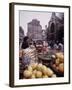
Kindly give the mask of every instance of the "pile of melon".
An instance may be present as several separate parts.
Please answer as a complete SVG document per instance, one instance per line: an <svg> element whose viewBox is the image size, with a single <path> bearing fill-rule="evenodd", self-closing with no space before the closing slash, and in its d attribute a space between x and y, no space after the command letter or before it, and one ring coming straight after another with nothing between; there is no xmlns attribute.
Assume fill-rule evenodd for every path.
<svg viewBox="0 0 72 90"><path fill-rule="evenodd" d="M25 79L30 79L39 78L43 78L56 77L56 73L55 75L54 73L51 69L40 63L39 64L37 63L33 63L31 66L30 64L26 70L24 70L23 75Z"/></svg>
<svg viewBox="0 0 72 90"><path fill-rule="evenodd" d="M56 53L56 59L54 64L53 65L54 68L57 68L55 69L62 73L64 73L64 57L63 53L59 52L61 53Z"/></svg>

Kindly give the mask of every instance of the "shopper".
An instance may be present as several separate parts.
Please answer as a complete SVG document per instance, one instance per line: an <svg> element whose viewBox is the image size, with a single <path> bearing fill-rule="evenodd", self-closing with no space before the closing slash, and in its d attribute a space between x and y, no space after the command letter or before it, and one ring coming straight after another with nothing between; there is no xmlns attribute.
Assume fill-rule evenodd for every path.
<svg viewBox="0 0 72 90"><path fill-rule="evenodd" d="M22 47L22 49L25 49L29 47L28 41L29 43L29 39L26 35L23 40Z"/></svg>

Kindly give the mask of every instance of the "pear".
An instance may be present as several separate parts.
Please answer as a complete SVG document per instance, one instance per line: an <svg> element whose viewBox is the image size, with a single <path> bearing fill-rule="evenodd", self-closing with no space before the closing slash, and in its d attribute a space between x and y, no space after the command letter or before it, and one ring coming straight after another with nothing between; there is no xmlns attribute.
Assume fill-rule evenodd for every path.
<svg viewBox="0 0 72 90"><path fill-rule="evenodd" d="M41 76L44 78L48 78L48 76L46 75Z"/></svg>
<svg viewBox="0 0 72 90"><path fill-rule="evenodd" d="M32 74L32 72L27 70L26 69L23 73L23 74L25 78L30 78Z"/></svg>
<svg viewBox="0 0 72 90"><path fill-rule="evenodd" d="M32 67L30 66L28 66L28 70L32 72Z"/></svg>
<svg viewBox="0 0 72 90"><path fill-rule="evenodd" d="M31 77L33 79L35 79L35 75L33 73Z"/></svg>
<svg viewBox="0 0 72 90"><path fill-rule="evenodd" d="M47 73L47 68L44 64L42 67L42 72L45 76Z"/></svg>
<svg viewBox="0 0 72 90"><path fill-rule="evenodd" d="M57 77L56 74L53 74L52 77L53 78Z"/></svg>
<svg viewBox="0 0 72 90"><path fill-rule="evenodd" d="M49 68L47 68L47 74L50 78L53 74L53 71Z"/></svg>
<svg viewBox="0 0 72 90"><path fill-rule="evenodd" d="M32 74L36 75L37 70L35 70L37 69L33 70Z"/></svg>
<svg viewBox="0 0 72 90"><path fill-rule="evenodd" d="M37 66L37 70L40 71L42 70L42 66L44 66L42 64L38 64Z"/></svg>
<svg viewBox="0 0 72 90"><path fill-rule="evenodd" d="M36 77L39 78L43 77L42 76L42 72L41 71L37 71L36 73Z"/></svg>
<svg viewBox="0 0 72 90"><path fill-rule="evenodd" d="M33 70L37 68L38 63L35 63L31 64L31 66Z"/></svg>

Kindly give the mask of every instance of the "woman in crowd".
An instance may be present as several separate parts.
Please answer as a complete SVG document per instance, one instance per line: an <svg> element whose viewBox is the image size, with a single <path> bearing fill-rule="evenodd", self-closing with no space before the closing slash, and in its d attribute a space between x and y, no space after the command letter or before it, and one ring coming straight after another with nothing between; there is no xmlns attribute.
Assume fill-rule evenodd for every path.
<svg viewBox="0 0 72 90"><path fill-rule="evenodd" d="M25 49L29 47L28 41L29 43L29 39L26 35L23 40L22 47L22 49Z"/></svg>

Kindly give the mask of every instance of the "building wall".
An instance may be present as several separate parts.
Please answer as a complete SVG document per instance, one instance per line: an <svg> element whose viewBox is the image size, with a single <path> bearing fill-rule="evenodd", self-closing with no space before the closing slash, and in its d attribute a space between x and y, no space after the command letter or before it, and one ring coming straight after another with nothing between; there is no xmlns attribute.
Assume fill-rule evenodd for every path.
<svg viewBox="0 0 72 90"><path fill-rule="evenodd" d="M55 41L53 42L58 41L62 41L62 38L65 36L63 35L64 29L64 20L62 20L58 17L57 17L55 13L53 12L50 20L48 24L50 25L48 25L47 34L47 40L50 41ZM60 34L61 33L63 34ZM61 36L60 37L60 35L61 35Z"/></svg>
<svg viewBox="0 0 72 90"><path fill-rule="evenodd" d="M37 19L33 19L32 21L28 23L28 29L27 36L32 39L35 40L35 39L38 40L42 40L42 26L41 26L39 21Z"/></svg>

